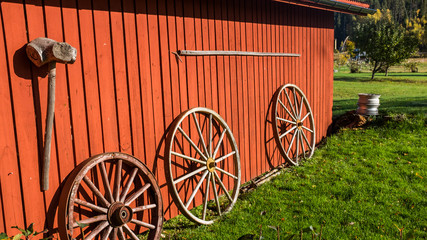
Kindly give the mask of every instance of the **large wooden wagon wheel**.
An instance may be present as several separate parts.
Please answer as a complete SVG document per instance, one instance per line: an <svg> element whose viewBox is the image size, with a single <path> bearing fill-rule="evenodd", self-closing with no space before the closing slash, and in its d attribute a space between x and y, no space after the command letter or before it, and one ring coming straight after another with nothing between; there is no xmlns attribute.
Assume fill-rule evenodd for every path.
<svg viewBox="0 0 427 240"><path fill-rule="evenodd" d="M235 203L239 194L240 182L240 159L237 145L231 131L223 119L215 112L209 109L199 107L185 111L176 118L172 124L167 137L165 152L166 159L165 163L167 181L173 198L178 208L186 217L195 222L201 224L212 224L216 218L225 213L230 211ZM203 207L189 210L199 205L203 205ZM215 201L208 201L213 198Z"/></svg>
<svg viewBox="0 0 427 240"><path fill-rule="evenodd" d="M80 164L69 176L61 193L58 216L59 235L61 239L117 239L123 240L128 239L139 240L137 234L146 233L149 239L160 239L163 222L163 210L160 189L153 175L146 166L133 156L121 153L104 153L88 159Z"/></svg>
<svg viewBox="0 0 427 240"><path fill-rule="evenodd" d="M272 118L273 134L279 150L282 156L294 165L298 165L301 156L305 158L310 158L314 152L315 146L315 132L314 117L307 99L304 94L296 85L291 84L287 84L280 87L276 92L273 99Z"/></svg>

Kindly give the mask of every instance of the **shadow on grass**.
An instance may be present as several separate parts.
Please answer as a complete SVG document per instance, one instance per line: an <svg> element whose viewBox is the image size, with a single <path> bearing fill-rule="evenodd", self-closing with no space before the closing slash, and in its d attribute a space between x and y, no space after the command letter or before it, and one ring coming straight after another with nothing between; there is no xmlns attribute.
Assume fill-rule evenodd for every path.
<svg viewBox="0 0 427 240"><path fill-rule="evenodd" d="M414 77L420 77L424 76L427 77L427 75L419 75L413 76L409 75L406 77L411 77L413 79L398 79L394 78L391 76L378 78L370 79L370 76L345 75L343 76L334 76L334 81L351 82L389 82L410 83L426 83L427 85L427 81L422 79L414 80L413 81ZM400 75L397 77L405 77L407 76L405 75Z"/></svg>

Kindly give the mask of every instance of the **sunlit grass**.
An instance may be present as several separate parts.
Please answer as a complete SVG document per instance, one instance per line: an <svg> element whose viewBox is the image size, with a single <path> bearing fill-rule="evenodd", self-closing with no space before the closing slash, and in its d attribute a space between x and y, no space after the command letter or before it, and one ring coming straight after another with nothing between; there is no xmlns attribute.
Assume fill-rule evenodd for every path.
<svg viewBox="0 0 427 240"><path fill-rule="evenodd" d="M313 233L321 234L322 239L401 239L408 239L413 236L417 239L427 239L427 231L427 109L427 78L419 79L414 75L403 81L384 80L380 81L369 81L369 78L357 79L354 74L344 73L337 75L334 88L334 116L350 110L355 110L358 97L357 92L382 94L380 110L383 116L373 117L366 127L355 129L345 129L327 139L326 143L318 148L313 157L299 166L286 169L282 174L248 194L240 196L233 210L210 226L197 226L181 215L165 223L164 234L167 239L237 239L242 236L252 239L277 239L278 232L281 240L292 236L296 239L305 239L313 239ZM309 230L309 226L313 226L314 231Z"/></svg>

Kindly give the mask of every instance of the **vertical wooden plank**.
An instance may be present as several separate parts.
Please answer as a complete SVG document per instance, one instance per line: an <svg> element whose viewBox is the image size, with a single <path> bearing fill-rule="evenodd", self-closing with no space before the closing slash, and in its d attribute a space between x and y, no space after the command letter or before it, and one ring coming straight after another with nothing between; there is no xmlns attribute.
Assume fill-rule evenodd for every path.
<svg viewBox="0 0 427 240"><path fill-rule="evenodd" d="M6 232L5 217L3 213L3 203L1 190L0 191L0 219L2 220L2 224L0 224L0 231L1 233L5 233ZM0 183L0 188L1 188L1 184Z"/></svg>
<svg viewBox="0 0 427 240"><path fill-rule="evenodd" d="M249 133L249 145L253 147L251 147L249 156L252 156L248 159L250 162L250 179L251 179L257 176L257 166L256 162L258 158L258 146L257 142L256 133L257 128L255 114L256 114L255 101L256 101L254 91L255 88L254 83L255 79L254 78L255 73L254 70L254 57L250 55L247 59L247 70L248 74L247 79L247 95L248 103L247 107L248 111L247 113ZM245 19L246 39L247 39L246 46L246 51L254 51L254 36L253 29L252 6L252 1L245 1L244 11L245 15Z"/></svg>
<svg viewBox="0 0 427 240"><path fill-rule="evenodd" d="M243 110L243 91L242 93L243 86L242 81L243 83L242 70L242 57L236 56L236 77L237 75L236 82L237 86L238 110L239 121L238 138L238 142L240 154L241 164L241 176L242 182L246 182L247 177L246 176L247 173L246 168L246 148L244 130L243 117L244 119ZM239 1L233 1L234 5L233 9L234 11L235 37L235 41L236 51L242 51L241 44L241 30L239 8Z"/></svg>
<svg viewBox="0 0 427 240"><path fill-rule="evenodd" d="M86 105L88 130L89 136L89 144L90 148L89 155L95 155L104 152L102 127L100 123L101 115L98 82L95 47L94 40L94 29L92 11L91 12L92 6L90 1L78 0L78 10L81 50L81 56L84 85Z"/></svg>
<svg viewBox="0 0 427 240"><path fill-rule="evenodd" d="M254 100L254 122L256 130L255 132L256 146L256 150L257 152L255 161L256 171L256 176L261 175L261 165L264 159L264 155L262 151L263 142L263 135L261 135L261 130L264 126L261 116L260 107L262 103L259 93L260 86L259 67L260 57L254 57L253 60L254 65L253 66L253 72L254 72L253 76L252 93L254 97L253 102ZM257 0L253 0L251 3L251 7L248 9L252 17L253 44L253 50L259 52L260 52L259 48L258 37L259 33L258 32L258 27L259 23L257 17Z"/></svg>
<svg viewBox="0 0 427 240"><path fill-rule="evenodd" d="M186 65L188 93L188 100L189 108L198 107L198 103L197 72L197 63L195 57L189 56L191 57L184 57ZM194 8L193 4L189 2L189 0L184 0L183 6L184 26L184 31L185 47L182 49L194 50L196 46L195 45L194 12Z"/></svg>
<svg viewBox="0 0 427 240"><path fill-rule="evenodd" d="M240 137L240 122L239 120L241 116L239 114L239 100L238 85L237 74L237 56L232 56L228 58L229 62L229 81L231 96L231 103L228 104L232 111L231 122L231 129L236 140L239 150L241 161L241 173L243 177L243 164L242 151L241 147L242 145L242 141ZM223 1L227 3L223 8L227 10L228 28L227 26L228 32L228 46L230 50L236 50L236 35L234 5L234 1Z"/></svg>
<svg viewBox="0 0 427 240"><path fill-rule="evenodd" d="M197 72L198 98L198 106L202 106L205 107L206 105L205 90L206 90L205 86L204 73L204 57L202 56L197 56L196 59ZM199 50L203 49L202 31L201 20L201 5L200 0L196 0L195 2L194 0L194 18L195 40L195 49Z"/></svg>
<svg viewBox="0 0 427 240"><path fill-rule="evenodd" d="M13 103L14 116L18 154L19 171L12 174L20 174L21 180L24 205L24 210L27 208L33 210L25 212L25 225L33 222L39 226L43 225L43 220L46 210L43 195L40 191L39 170L40 165L39 161L36 116L34 101L33 85L36 81L31 81L30 63L27 58L25 52L19 51L28 41L23 2L9 3L11 2L1 2L2 9L5 38L7 49L8 62L10 71L10 80ZM13 209L19 207L14 204Z"/></svg>
<svg viewBox="0 0 427 240"><path fill-rule="evenodd" d="M146 1L135 1L136 11L136 22L139 62L140 73L141 101L143 120L144 139L145 147L145 155L144 162L148 164L151 163L152 159L155 159L155 152L151 149L155 149L154 142L155 144L154 129L153 127L146 128L145 126L154 126L152 95L150 60L148 38L147 13L146 6Z"/></svg>
<svg viewBox="0 0 427 240"><path fill-rule="evenodd" d="M153 161L151 168L155 172L157 173L157 178L160 183L165 183L164 173L159 171L158 164L156 160L159 156L156 156L157 146L160 146L160 142L164 132L164 118L163 91L163 81L161 73L162 68L161 63L160 55L159 36L159 28L157 16L158 13L157 2L153 1L147 1L147 16L148 32L149 40L147 43L150 47L150 56L151 78L153 109L153 124L155 140L151 149L146 149L149 151L153 151L155 158L151 159L148 159L148 161ZM160 153L163 150L159 149Z"/></svg>
<svg viewBox="0 0 427 240"><path fill-rule="evenodd" d="M119 144L118 149L121 152L133 154L131 129L132 127L130 117L130 110L128 78L126 68L126 48L124 36L125 36L124 29L124 16L122 12L122 4L120 0L110 0L110 8L111 38L113 73L115 85L115 103L117 107L117 117L118 139Z"/></svg>
<svg viewBox="0 0 427 240"><path fill-rule="evenodd" d="M231 91L231 85L230 78L231 80L230 73L230 57L228 56L223 57L224 65L224 80L225 102L225 112L224 119L234 135L233 127L232 122L233 124L233 117L235 117L232 110L232 97L233 93ZM221 40L223 43L223 50L230 50L229 35L229 24L230 20L228 15L228 11L227 7L228 1L222 0L220 2L222 21L221 20L222 35ZM225 164L227 164L227 168L234 172L234 166L230 158ZM232 185L228 178L225 178L223 183L229 188ZM231 148L227 147L226 152L231 152Z"/></svg>
<svg viewBox="0 0 427 240"><path fill-rule="evenodd" d="M167 127L173 120L173 102L177 100L172 99L172 84L171 80L170 71L171 67L169 61L169 37L175 37L175 35L171 36L168 35L167 16L167 8L165 0L158 0L158 25L159 37L160 49L161 71L162 69L161 76L163 85L162 86L162 92L164 100L163 103L164 114L164 118L163 133ZM167 185L166 180L163 169L164 163L163 161L157 161L158 175L158 179L159 185ZM163 197L167 199L168 203L172 201L169 194L167 186L161 189ZM171 211L168 211L166 217L171 217ZM160 150L160 155L163 156L164 150ZM160 142L162 140L159 138Z"/></svg>
<svg viewBox="0 0 427 240"><path fill-rule="evenodd" d="M119 145L117 120L116 101L115 82L113 69L112 46L112 41L110 32L111 28L108 7L108 0L93 0L93 18L95 35L96 63L97 63L99 87L100 100L101 116L102 130L104 142L104 152L119 151Z"/></svg>
<svg viewBox="0 0 427 240"><path fill-rule="evenodd" d="M217 74L217 78L216 78L218 90L218 112L225 120L225 109L226 107L224 85L224 56L216 56L217 69L216 67ZM216 43L215 50L224 50L223 43L223 38L222 19L222 15L221 6L220 2L215 2L215 7L214 11L215 17L215 39Z"/></svg>
<svg viewBox="0 0 427 240"><path fill-rule="evenodd" d="M134 1L130 0L123 0L123 13L125 46L126 66L127 75L129 100L131 128L132 144L133 155L144 162L145 160L144 152L145 152L143 123L141 99L141 90L138 60L138 44L136 24L136 17Z"/></svg>
<svg viewBox="0 0 427 240"><path fill-rule="evenodd" d="M244 142L245 146L244 153L244 160L246 169L246 173L245 182L249 181L251 178L251 164L252 148L250 148L249 123L248 87L248 69L249 71L248 62L248 57L241 57L242 65L242 77L240 81L242 81L242 86L243 92L242 90L243 102L243 113L244 119L243 117L244 133ZM240 13L241 37L241 51L247 51L247 40L246 27L245 20L246 22L245 3L246 1L241 0L239 9Z"/></svg>
<svg viewBox="0 0 427 240"><path fill-rule="evenodd" d="M12 65L8 62L11 59L5 54L9 53L4 41L5 37L5 33L3 30L3 24L0 24L0 78L3 79L0 83L0 103L1 107L0 122L0 128L3 135L0 139L1 152L0 157L0 174L1 208L5 210L0 216L3 222L0 227L1 231L9 234L17 232L11 229L11 227L16 225L21 226L25 226L24 215L24 206L22 200L21 184L17 151L14 121L13 102L11 91L9 70ZM0 21L4 23L3 15L4 7L8 3L1 3L0 7Z"/></svg>
<svg viewBox="0 0 427 240"><path fill-rule="evenodd" d="M82 63L82 53L80 43L79 23L78 14L75 1L65 1L62 10L64 34L64 40L77 49L77 54L76 63L66 66L67 78L69 93L69 98L71 113L71 120L73 143L75 158L74 162L78 163L89 157L89 148L88 131L85 98ZM69 173L73 169L64 169L64 171Z"/></svg>
<svg viewBox="0 0 427 240"><path fill-rule="evenodd" d="M211 81L212 99L212 109L217 112L219 108L218 103L218 93L217 66L217 59L215 56L211 56L210 58L209 56L210 62L210 71L211 75L210 77ZM209 49L212 50L216 49L215 20L215 10L214 12L215 6L214 1L210 1L208 0L208 21L209 43Z"/></svg>
<svg viewBox="0 0 427 240"><path fill-rule="evenodd" d="M203 75L205 82L204 84L205 88L205 106L208 108L213 109L212 98L212 90L211 85L212 87L211 78L211 68L210 57L204 56L203 59ZM201 25L202 31L201 29L202 39L202 49L205 50L210 50L209 41L210 41L209 34L209 30L208 9L207 0L201 0Z"/></svg>

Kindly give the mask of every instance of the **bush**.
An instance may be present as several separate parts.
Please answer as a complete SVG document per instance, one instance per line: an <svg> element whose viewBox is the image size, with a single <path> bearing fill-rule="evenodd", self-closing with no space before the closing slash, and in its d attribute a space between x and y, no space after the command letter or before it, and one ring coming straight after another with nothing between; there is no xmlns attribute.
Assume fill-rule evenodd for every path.
<svg viewBox="0 0 427 240"><path fill-rule="evenodd" d="M408 61L408 62L404 64L404 68L414 73L419 71L418 70L419 63L415 61Z"/></svg>
<svg viewBox="0 0 427 240"><path fill-rule="evenodd" d="M361 61L355 60L349 60L347 64L349 68L351 73L360 73L364 65L365 64Z"/></svg>

